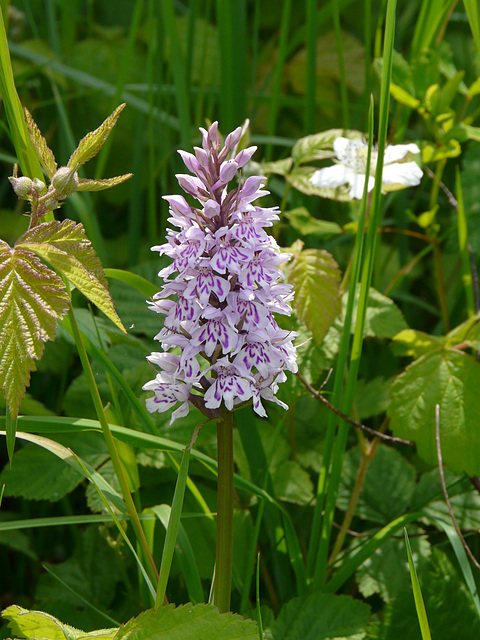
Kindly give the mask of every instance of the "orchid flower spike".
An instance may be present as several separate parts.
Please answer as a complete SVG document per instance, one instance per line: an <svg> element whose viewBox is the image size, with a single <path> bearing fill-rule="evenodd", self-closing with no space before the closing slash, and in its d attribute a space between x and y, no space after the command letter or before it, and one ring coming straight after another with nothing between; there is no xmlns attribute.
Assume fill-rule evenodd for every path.
<svg viewBox="0 0 480 640"><path fill-rule="evenodd" d="M155 394L146 400L149 412L163 412L175 407L171 420L187 415L191 406L196 406L209 418L219 417L222 407L230 411L243 404L251 403L259 416L267 416L261 400L266 399L287 408L276 396L278 385L286 379L285 370L297 372L296 350L292 343L297 334L280 328L273 315L277 313L289 315L292 287L277 281L284 276L279 266L291 256L280 252L275 239L264 231L278 219L278 209L257 207L255 200L269 192L263 190L265 178L253 176L231 188L231 184L256 148L235 152L239 129L227 136L225 146L221 145L216 122L207 130L202 129L202 148L194 148L194 153L179 152L187 168L194 175L182 174L177 177L181 188L198 202L192 208L182 196L166 196L170 209L172 229L168 230L165 243L151 248L171 258L172 263L158 273L165 283L149 303L151 309L164 316L163 327L156 337L163 351L152 353L147 359L159 368L157 376L143 387Z"/></svg>

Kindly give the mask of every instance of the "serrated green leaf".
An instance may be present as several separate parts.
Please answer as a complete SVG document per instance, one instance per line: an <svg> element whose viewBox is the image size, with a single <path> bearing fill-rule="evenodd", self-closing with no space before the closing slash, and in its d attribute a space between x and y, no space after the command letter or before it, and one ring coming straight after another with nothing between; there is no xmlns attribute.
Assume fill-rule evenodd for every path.
<svg viewBox="0 0 480 640"><path fill-rule="evenodd" d="M311 177L317 168L309 166L303 166L295 168L291 173L286 175L286 179L294 188L307 195L318 196L339 201L350 202L352 199L349 194L349 189L344 185L337 188L321 188L314 185L310 180Z"/></svg>
<svg viewBox="0 0 480 640"><path fill-rule="evenodd" d="M313 484L309 475L300 465L297 461L291 460L285 460L272 472L272 480L274 484L276 497L282 500L298 504L305 505L310 504L314 497Z"/></svg>
<svg viewBox="0 0 480 640"><path fill-rule="evenodd" d="M407 329L408 327L402 313L393 300L382 294L370 286L368 297L368 304L366 314L364 332L366 336L381 338L392 338L401 331ZM354 303L353 318L356 318L357 309L360 287L358 284ZM348 293L345 293L342 301L344 311L347 303ZM355 321L352 322L351 331L353 335L355 328Z"/></svg>
<svg viewBox="0 0 480 640"><path fill-rule="evenodd" d="M390 539L377 549L375 553L362 564L357 572L356 576L361 594L366 598L378 593L385 602L389 602L401 593L410 589L411 585L408 568L408 564L405 560L405 542L401 539ZM412 549L416 565L420 573L430 555L430 545L427 539L420 537L416 537L411 540Z"/></svg>
<svg viewBox="0 0 480 640"><path fill-rule="evenodd" d="M379 415L387 409L389 402L389 393L390 381L379 376L367 381L360 379L358 380L355 392L355 407L358 417L362 421L373 416Z"/></svg>
<svg viewBox="0 0 480 640"><path fill-rule="evenodd" d="M30 640L33 638L41 638L44 640L74 640L85 637L91 638L100 637L104 640L111 640L117 631L117 629L103 629L88 633L74 628L62 623L57 619L49 614L39 611L29 611L17 605L12 605L2 612L2 617L8 621L8 625L16 637Z"/></svg>
<svg viewBox="0 0 480 640"><path fill-rule="evenodd" d="M335 129L330 130L307 136L298 140L292 149L292 155L293 161L297 164L301 164L317 160L334 157L333 144L335 140L340 137L351 139L363 138L364 134L358 130Z"/></svg>
<svg viewBox="0 0 480 640"><path fill-rule="evenodd" d="M105 190L120 184L124 182L134 175L131 173L106 179L86 179L80 178L78 186L77 191L91 191L89 192Z"/></svg>
<svg viewBox="0 0 480 640"><path fill-rule="evenodd" d="M94 304L115 324L126 333L122 323L116 312L111 296L108 290L108 284L102 269L101 263L85 233L83 226L70 220L60 222L54 221L41 224L29 231L19 238L16 247L32 251L52 265L62 276L66 278Z"/></svg>
<svg viewBox="0 0 480 640"><path fill-rule="evenodd" d="M445 339L441 336L432 336L424 332L411 329L406 329L393 336L391 346L393 353L398 356L408 356L417 359L423 355L442 348Z"/></svg>
<svg viewBox="0 0 480 640"><path fill-rule="evenodd" d="M293 161L291 157L271 162L264 162L260 163L260 174L267 176L272 174L284 176L288 174L292 166Z"/></svg>
<svg viewBox="0 0 480 640"><path fill-rule="evenodd" d="M298 316L312 333L316 342L321 343L334 319L340 311L340 298L339 294L340 272L337 264L328 252L316 249L308 249L297 254L288 278L290 283L294 286L295 294L293 306Z"/></svg>
<svg viewBox="0 0 480 640"><path fill-rule="evenodd" d="M42 135L33 118L29 111L25 107L24 109L25 121L27 126L27 130L38 159L49 177L50 179L57 170L57 164L53 153L48 146L45 139Z"/></svg>
<svg viewBox="0 0 480 640"><path fill-rule="evenodd" d="M300 207L290 211L286 211L283 213L284 217L288 219L290 226L296 230L301 234L307 236L322 237L322 238L334 236L342 233L342 229L337 223L330 221L320 220L312 216L305 207Z"/></svg>
<svg viewBox="0 0 480 640"><path fill-rule="evenodd" d="M480 396L478 392L478 382L480 378L480 364L464 353L452 350L444 350L428 354L413 362L393 383L390 394L392 400L388 412L391 418L390 426L395 435L415 441L419 455L431 465L437 465L437 458L435 438L435 405L440 404L440 432L443 461L455 473L466 472L469 476L480 475Z"/></svg>
<svg viewBox="0 0 480 640"><path fill-rule="evenodd" d="M5 397L13 418L17 416L19 406L29 382L30 372L36 369L34 360L40 358L43 353L45 341L54 339L58 321L67 311L69 300L63 281L52 271L40 262L32 252L16 248L12 249L4 242L0 242L0 381L5 393Z"/></svg>
<svg viewBox="0 0 480 640"><path fill-rule="evenodd" d="M420 575L421 589L429 619L429 625L432 638L436 640L451 640L453 634L461 640L474 640L480 636L480 621L470 595L467 591L455 568L444 553L438 548L433 548L430 559L422 568ZM413 596L411 589L401 593L387 605L382 618L382 632L380 636L381 640L417 639L421 638L420 629Z"/></svg>
<svg viewBox="0 0 480 640"><path fill-rule="evenodd" d="M175 607L171 605L163 606L156 610L151 610L144 612L121 627L114 640L148 640L152 638L156 640L258 640L258 628L256 622L245 619L236 614L226 613L220 614L213 605L203 604L194 605L188 604Z"/></svg>
<svg viewBox="0 0 480 640"><path fill-rule="evenodd" d="M475 340L480 326L480 314L476 314L450 331L445 338L445 347L453 347L467 341Z"/></svg>
<svg viewBox="0 0 480 640"><path fill-rule="evenodd" d="M317 592L312 594L291 600L287 605L283 607L278 618L272 626L271 635L275 640L345 640L360 640L364 637L369 618L369 607L364 603L347 596L330 594Z"/></svg>
<svg viewBox="0 0 480 640"><path fill-rule="evenodd" d="M67 166L76 170L85 163L99 153L100 150L108 137L125 105L121 104L115 110L97 129L87 134L80 142L77 148L73 153L68 162Z"/></svg>
<svg viewBox="0 0 480 640"><path fill-rule="evenodd" d="M368 468L362 491L355 514L359 517L383 524L389 523L401 515L406 511L415 489L416 472L413 466L396 450L384 445L380 445ZM342 510L346 510L353 489L361 458L359 448L355 447L347 452L345 459L344 468L337 506Z"/></svg>

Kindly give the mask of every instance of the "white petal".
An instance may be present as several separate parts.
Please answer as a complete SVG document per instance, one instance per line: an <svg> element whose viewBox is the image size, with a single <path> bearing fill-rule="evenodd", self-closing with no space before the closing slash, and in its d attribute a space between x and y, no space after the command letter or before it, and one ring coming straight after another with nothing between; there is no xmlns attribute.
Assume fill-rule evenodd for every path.
<svg viewBox="0 0 480 640"><path fill-rule="evenodd" d="M360 199L363 197L363 193L365 182L365 174L355 174L352 170L352 176L349 181L350 189L350 197L356 199ZM374 186L374 180L373 176L369 176L368 183L368 193L372 190Z"/></svg>
<svg viewBox="0 0 480 640"><path fill-rule="evenodd" d="M330 167L318 170L311 176L310 180L314 186L322 188L336 188L344 184L349 183L355 174L352 169L341 164L337 164Z"/></svg>
<svg viewBox="0 0 480 640"><path fill-rule="evenodd" d="M382 178L382 184L388 185L399 184L407 186L415 186L419 184L422 177L423 173L419 166L414 162L409 162L405 163L394 163L384 167Z"/></svg>
<svg viewBox="0 0 480 640"><path fill-rule="evenodd" d="M406 145L391 145L386 147L384 158L384 163L385 165L393 163L405 157L409 153L416 154L421 152L419 148L415 143L411 143Z"/></svg>
<svg viewBox="0 0 480 640"><path fill-rule="evenodd" d="M336 155L339 157L345 152L345 150L351 141L349 139L342 137L338 137L340 138L336 138L333 144L333 148Z"/></svg>

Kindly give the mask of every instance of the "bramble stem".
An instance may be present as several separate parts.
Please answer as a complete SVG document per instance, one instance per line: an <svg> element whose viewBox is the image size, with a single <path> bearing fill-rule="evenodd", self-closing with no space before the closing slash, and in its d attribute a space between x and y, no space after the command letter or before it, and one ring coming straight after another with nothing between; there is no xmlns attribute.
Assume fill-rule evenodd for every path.
<svg viewBox="0 0 480 640"><path fill-rule="evenodd" d="M221 613L228 612L230 608L232 574L233 552L233 423L233 413L223 409L223 419L217 425L218 469L217 510L217 528L214 596L214 603Z"/></svg>

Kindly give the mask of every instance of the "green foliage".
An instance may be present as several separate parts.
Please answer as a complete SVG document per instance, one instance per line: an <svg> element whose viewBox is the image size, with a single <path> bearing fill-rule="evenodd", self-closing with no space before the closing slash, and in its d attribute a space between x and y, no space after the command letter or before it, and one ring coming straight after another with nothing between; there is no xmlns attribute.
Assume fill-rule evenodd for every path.
<svg viewBox="0 0 480 640"><path fill-rule="evenodd" d="M405 558L405 543L402 536L398 536L384 544L369 558L360 567L356 575L360 591L364 597L370 597L377 592L385 602L390 602L403 593L409 593L411 588L411 581L407 562ZM430 556L431 550L429 542L419 533L419 537L411 537L412 552L418 572L421 576Z"/></svg>
<svg viewBox="0 0 480 640"><path fill-rule="evenodd" d="M451 349L444 349L421 357L406 368L405 372L398 377L391 387L391 403L389 409L392 430L396 435L415 441L420 455L431 465L435 465L437 460L435 437L435 405L440 404L440 431L443 459L452 471L459 473L464 471L471 475L477 475L480 471L479 461L480 445L477 424L480 407L480 399L475 387L480 375L480 365L470 355Z"/></svg>
<svg viewBox="0 0 480 640"><path fill-rule="evenodd" d="M386 524L406 512L415 488L416 473L414 467L396 450L386 446L380 446L369 466L356 512L357 516L382 524ZM338 503L339 508L345 509L355 481L355 476L360 460L359 448L347 451L344 472L340 489Z"/></svg>
<svg viewBox="0 0 480 640"><path fill-rule="evenodd" d="M38 636L50 640L70 640L91 637L91 638L100 637L106 640L112 640L117 629L102 629L89 634L64 624L52 616L46 613L38 611L29 611L16 605L12 605L2 612L2 617L7 620L10 627L13 633L20 638L30 639Z"/></svg>
<svg viewBox="0 0 480 640"><path fill-rule="evenodd" d="M140 640L151 637L152 633L160 640L228 640L253 639L258 637L257 624L251 620L245 620L241 616L230 614L219 614L217 609L211 605L200 604L198 605L182 605L176 608L172 605L162 607L157 610L146 611L120 628L114 640L121 640L127 638L134 640Z"/></svg>
<svg viewBox="0 0 480 640"><path fill-rule="evenodd" d="M73 468L67 465L63 461L46 450L27 443L16 455L11 466L5 467L0 475L0 483L5 484L5 496L22 496L26 499L58 501L70 492L83 480L83 476ZM96 435L84 434L83 436L73 435L68 439L68 444L76 450L81 457L95 468L106 459L106 450ZM42 469L43 473L37 473L38 469Z"/></svg>
<svg viewBox="0 0 480 640"><path fill-rule="evenodd" d="M121 329L125 330L116 312L108 289L108 285L99 259L85 233L83 226L70 220L66 220L62 222L51 222L38 225L19 238L16 247L34 252L53 266L64 278L68 280L76 287L115 324Z"/></svg>
<svg viewBox="0 0 480 640"><path fill-rule="evenodd" d="M285 606L280 615L271 628L270 637L274 640L293 640L300 637L304 640L340 640L348 638L352 640L361 640L365 635L365 630L369 617L369 607L365 604L346 596L338 596L331 594L314 593L310 595L294 599Z"/></svg>
<svg viewBox="0 0 480 640"><path fill-rule="evenodd" d="M0 379L10 411L15 418L30 378L30 372L35 370L34 360L42 357L45 341L54 339L57 322L67 311L68 299L62 280L52 271L42 264L34 254L25 248L10 248L7 243L0 241L0 292L1 296L0 309Z"/></svg>
<svg viewBox="0 0 480 640"><path fill-rule="evenodd" d="M294 308L298 316L306 325L312 333L317 343L321 343L330 325L340 309L339 289L340 275L337 265L330 254L324 251L312 249L306 249L296 255L289 274L289 282L294 286L295 292Z"/></svg>
<svg viewBox="0 0 480 640"><path fill-rule="evenodd" d="M426 609L432 638L443 640L451 637L451 631L454 627L459 636L468 640L476 638L480 630L480 622L472 601L456 570L443 552L438 549L432 549L431 559L419 574L419 580ZM421 634L413 597L411 591L404 591L388 605L378 638L380 640L391 640L401 637L406 637L420 640Z"/></svg>

